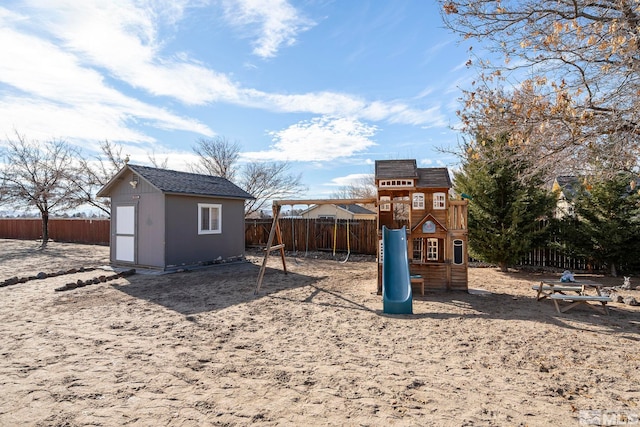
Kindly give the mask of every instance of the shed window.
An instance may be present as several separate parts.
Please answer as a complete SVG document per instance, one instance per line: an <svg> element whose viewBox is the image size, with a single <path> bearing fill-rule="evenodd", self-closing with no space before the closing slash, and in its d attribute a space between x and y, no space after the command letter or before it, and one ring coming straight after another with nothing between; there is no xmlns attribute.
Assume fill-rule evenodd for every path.
<svg viewBox="0 0 640 427"><path fill-rule="evenodd" d="M446 194L444 193L434 193L433 198L433 209L436 210L442 210L446 208Z"/></svg>
<svg viewBox="0 0 640 427"><path fill-rule="evenodd" d="M414 210L424 210L425 208L424 197L424 193L414 193L412 199L413 197L412 205Z"/></svg>
<svg viewBox="0 0 640 427"><path fill-rule="evenodd" d="M221 214L222 206L219 204L198 204L198 234L219 234L222 232L221 227Z"/></svg>

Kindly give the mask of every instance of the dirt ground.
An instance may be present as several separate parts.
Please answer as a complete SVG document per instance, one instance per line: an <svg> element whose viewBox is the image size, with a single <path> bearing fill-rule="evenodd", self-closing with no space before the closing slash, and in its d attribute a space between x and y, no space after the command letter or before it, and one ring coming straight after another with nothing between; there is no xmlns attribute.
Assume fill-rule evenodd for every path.
<svg viewBox="0 0 640 427"><path fill-rule="evenodd" d="M500 272L493 268L470 268L469 287L483 292L433 292L413 298L413 315L384 315L381 297L376 294L376 262L361 256L343 264L331 259L294 257L287 258L288 275L283 274L279 257L272 257L259 295L253 295L262 258L250 253L245 262L174 274L141 274L62 292L54 290L67 283L103 275L99 270L46 278L0 288L0 426L242 426L246 425L417 426L565 426L632 423L640 417L640 307L611 302L609 317L585 306L558 315L551 300L537 301L531 287L552 273ZM11 277L108 265L108 247L54 243L41 252L37 242L0 240L0 282ZM611 285L622 285L622 278L593 278ZM622 292L640 299L639 291Z"/></svg>

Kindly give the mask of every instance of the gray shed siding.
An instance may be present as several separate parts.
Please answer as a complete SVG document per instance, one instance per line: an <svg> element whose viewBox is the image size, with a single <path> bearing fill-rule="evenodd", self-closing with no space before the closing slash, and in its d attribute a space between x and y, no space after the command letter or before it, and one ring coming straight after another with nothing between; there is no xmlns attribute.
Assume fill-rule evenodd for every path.
<svg viewBox="0 0 640 427"><path fill-rule="evenodd" d="M226 199L173 195L166 195L165 201L166 223L173 225L166 230L166 267L194 264L213 261L219 258L225 259L244 255L244 200ZM222 204L222 234L198 234L198 203L217 204Z"/></svg>
<svg viewBox="0 0 640 427"><path fill-rule="evenodd" d="M115 186L111 194L112 213L117 206L128 205L134 205L136 210L135 255L135 265L164 268L165 223L164 195L152 186L143 180L138 179L138 184L135 189L128 184L133 178L133 173L125 173L122 178L122 182ZM116 264L115 249L115 244L112 244L110 250L110 261ZM111 220L111 235L113 243L116 230L116 222Z"/></svg>

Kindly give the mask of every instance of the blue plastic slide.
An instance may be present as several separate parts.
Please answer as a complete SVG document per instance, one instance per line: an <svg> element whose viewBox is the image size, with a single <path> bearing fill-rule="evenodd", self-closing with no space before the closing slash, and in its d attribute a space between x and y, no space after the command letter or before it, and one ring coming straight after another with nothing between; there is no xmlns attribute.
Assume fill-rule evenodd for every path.
<svg viewBox="0 0 640 427"><path fill-rule="evenodd" d="M390 314L412 314L412 290L410 280L406 235L406 226L401 229L389 229L383 225L382 232L383 262L382 273L383 312Z"/></svg>

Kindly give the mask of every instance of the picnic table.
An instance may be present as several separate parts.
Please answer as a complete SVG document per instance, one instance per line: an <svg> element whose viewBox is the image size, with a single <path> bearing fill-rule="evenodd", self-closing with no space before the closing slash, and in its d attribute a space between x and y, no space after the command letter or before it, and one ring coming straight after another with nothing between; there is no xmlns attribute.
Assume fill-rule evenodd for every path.
<svg viewBox="0 0 640 427"><path fill-rule="evenodd" d="M542 280L539 285L535 285L531 288L537 291L537 301L547 298L553 300L558 313L563 313L583 304L598 311L600 307L605 314L609 314L606 304L613 300L609 297L601 294L602 284L588 280L580 280L572 282L563 282L559 280ZM565 301L571 304L561 307L559 301ZM592 302L599 303L594 305Z"/></svg>

